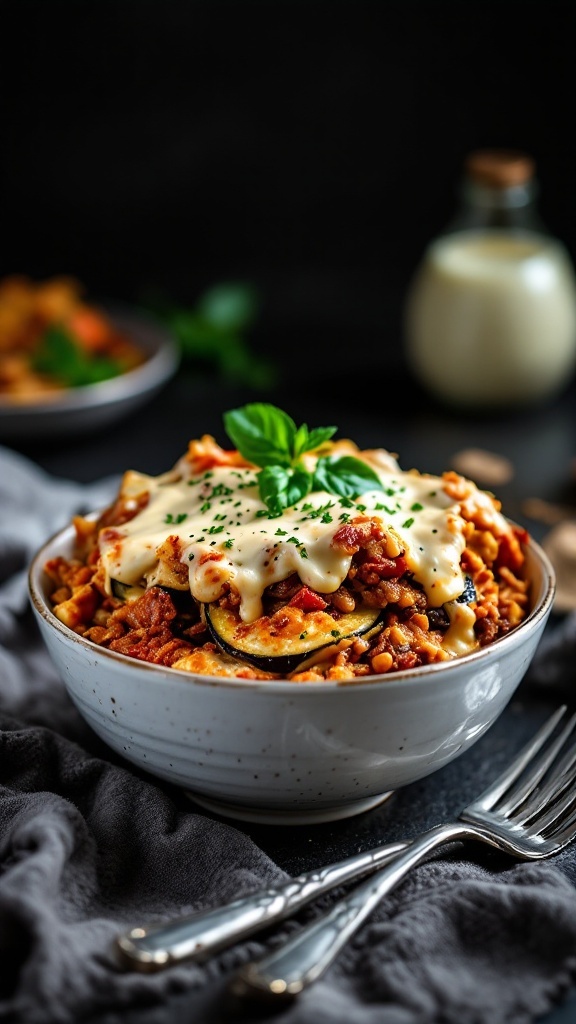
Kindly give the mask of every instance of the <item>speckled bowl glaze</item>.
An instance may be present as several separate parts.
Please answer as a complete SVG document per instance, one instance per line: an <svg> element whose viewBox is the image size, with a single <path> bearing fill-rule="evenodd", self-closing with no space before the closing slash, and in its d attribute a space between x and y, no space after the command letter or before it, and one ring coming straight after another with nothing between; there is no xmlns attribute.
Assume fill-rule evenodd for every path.
<svg viewBox="0 0 576 1024"><path fill-rule="evenodd" d="M531 613L521 626L495 643L463 658L351 684L221 679L195 675L133 660L90 643L63 625L51 612L44 564L50 557L71 555L74 537L71 526L50 540L37 555L30 569L30 596L43 638L76 707L93 729L111 748L152 774L184 788L201 805L233 818L274 823L299 824L343 818L375 807L390 791L426 776L456 758L481 737L503 710L528 668L550 612L554 589L553 567L537 544L529 542L526 569L531 582Z"/></svg>

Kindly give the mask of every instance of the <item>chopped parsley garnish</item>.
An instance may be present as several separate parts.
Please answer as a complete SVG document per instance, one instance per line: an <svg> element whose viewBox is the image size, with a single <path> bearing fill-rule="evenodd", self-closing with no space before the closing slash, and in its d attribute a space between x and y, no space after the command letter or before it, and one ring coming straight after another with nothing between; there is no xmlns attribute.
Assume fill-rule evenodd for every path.
<svg viewBox="0 0 576 1024"><path fill-rule="evenodd" d="M229 488L222 483L215 485L210 495L211 498L222 496L228 496L232 494L233 490Z"/></svg>
<svg viewBox="0 0 576 1024"><path fill-rule="evenodd" d="M332 517L328 514L328 509L333 508L335 504L332 500L321 506L316 507L309 503L307 503L301 507L301 511L309 513L303 517L301 521L313 520L322 517L322 522L327 523L332 522Z"/></svg>
<svg viewBox="0 0 576 1024"><path fill-rule="evenodd" d="M419 511L423 509L422 503L416 502L411 505L411 511Z"/></svg>
<svg viewBox="0 0 576 1024"><path fill-rule="evenodd" d="M402 525L402 527L406 529L411 527L412 526L414 522L414 518L412 517L405 520L405 521Z"/></svg>
<svg viewBox="0 0 576 1024"><path fill-rule="evenodd" d="M178 525L185 521L187 517L187 513L179 513L175 515L168 513L164 520L166 524L173 524Z"/></svg>

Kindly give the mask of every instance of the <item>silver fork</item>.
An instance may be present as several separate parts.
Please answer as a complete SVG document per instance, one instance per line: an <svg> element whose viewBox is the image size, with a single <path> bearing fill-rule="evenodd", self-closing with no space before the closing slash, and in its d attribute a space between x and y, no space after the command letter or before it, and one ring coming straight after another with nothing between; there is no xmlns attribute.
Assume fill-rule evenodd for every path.
<svg viewBox="0 0 576 1024"><path fill-rule="evenodd" d="M563 706L551 718L493 785L461 812L457 821L434 827L417 838L387 866L381 869L309 926L303 927L296 936L271 954L242 968L233 980L232 989L236 995L257 994L277 999L294 997L320 977L355 932L387 894L404 879L409 870L443 844L469 839L479 840L517 858L529 860L549 857L559 852L572 841L576 834L576 740L570 740L576 723L576 715L572 716L555 738L551 738L566 710Z"/></svg>
<svg viewBox="0 0 576 1024"><path fill-rule="evenodd" d="M117 946L125 966L144 971L155 971L187 959L204 959L212 953L294 914L307 904L335 887L358 879L384 866L406 847L406 842L384 845L278 884L269 886L257 892L210 911L202 912L167 923L135 927L118 938ZM500 797L500 787L515 780L552 734L565 710L562 706L544 725L484 797Z"/></svg>
<svg viewBox="0 0 576 1024"><path fill-rule="evenodd" d="M190 959L199 960L294 914L304 906L321 895L338 886L364 876L392 860L395 855L405 849L408 844L399 842L382 846L266 888L209 911L201 912L166 923L135 927L117 938L117 947L124 965L141 971L150 972L160 970L175 963Z"/></svg>

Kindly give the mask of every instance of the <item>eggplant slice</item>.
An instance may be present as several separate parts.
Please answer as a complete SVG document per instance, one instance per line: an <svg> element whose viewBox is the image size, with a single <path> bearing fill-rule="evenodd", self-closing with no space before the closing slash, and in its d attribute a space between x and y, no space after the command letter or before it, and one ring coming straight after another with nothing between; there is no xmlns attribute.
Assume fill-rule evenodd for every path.
<svg viewBox="0 0 576 1024"><path fill-rule="evenodd" d="M470 604L476 600L477 596L474 584L470 576L466 575L464 579L465 586L463 592L454 600L458 603Z"/></svg>
<svg viewBox="0 0 576 1024"><path fill-rule="evenodd" d="M212 640L226 653L236 658L240 658L265 671L286 674L292 672L309 655L342 639L362 634L374 626L381 613L381 609L366 607L344 615L337 619L325 612L306 614L302 632L290 635L279 630L272 630L271 618L263 617L250 624L243 623L238 614L217 604L208 604L203 606L205 621Z"/></svg>
<svg viewBox="0 0 576 1024"><path fill-rule="evenodd" d="M172 664L172 668L196 674L221 677L236 678L251 678L265 680L274 679L275 675L250 664L244 659L235 658L221 651L206 650L202 647L191 649L178 660Z"/></svg>

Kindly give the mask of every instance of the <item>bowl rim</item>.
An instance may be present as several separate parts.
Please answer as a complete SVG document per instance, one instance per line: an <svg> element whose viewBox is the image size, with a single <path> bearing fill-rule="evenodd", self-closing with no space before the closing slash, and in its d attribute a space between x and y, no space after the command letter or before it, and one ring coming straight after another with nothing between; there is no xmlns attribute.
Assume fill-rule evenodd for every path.
<svg viewBox="0 0 576 1024"><path fill-rule="evenodd" d="M0 422L4 419L14 421L35 415L48 416L108 405L139 395L162 384L175 372L179 361L178 348L175 340L165 326L145 310L138 307L109 302L99 302L99 306L128 333L136 336L140 331L140 337L135 337L136 343L140 345L146 358L137 366L106 380L54 392L51 398L39 401L17 402L0 395Z"/></svg>
<svg viewBox="0 0 576 1024"><path fill-rule="evenodd" d="M288 693L306 694L356 692L382 687L390 688L419 686L440 673L445 674L469 666L479 667L493 659L499 653L519 644L527 630L531 632L546 618L551 610L555 592L555 573L550 560L540 545L529 534L526 549L539 562L542 572L542 596L524 620L507 634L488 645L460 657L391 673L362 677L358 680L322 680L300 683L285 679L269 680L236 678L202 675L138 660L100 646L76 633L57 618L51 610L41 584L48 549L71 538L74 527L71 523L51 536L37 551L30 564L28 574L28 587L30 600L35 613L66 640L75 642L91 654L92 659L97 655L127 669L131 666L165 681L179 681L186 686L203 686L234 690L245 689L284 696Z"/></svg>

